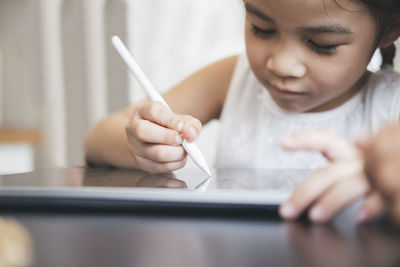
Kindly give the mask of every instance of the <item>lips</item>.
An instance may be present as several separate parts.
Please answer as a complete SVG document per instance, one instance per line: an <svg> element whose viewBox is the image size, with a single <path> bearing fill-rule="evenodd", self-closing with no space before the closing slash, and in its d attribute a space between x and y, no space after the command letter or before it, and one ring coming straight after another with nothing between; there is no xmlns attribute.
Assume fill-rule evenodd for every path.
<svg viewBox="0 0 400 267"><path fill-rule="evenodd" d="M305 94L301 92L297 92L292 90L287 89L283 89L273 86L272 87L273 89L280 93L287 94L294 94L296 95Z"/></svg>
<svg viewBox="0 0 400 267"><path fill-rule="evenodd" d="M278 87L268 83L267 81L267 88L271 91L277 95L285 98L292 97L296 97L301 96L306 94L303 92L299 92L294 90L283 88Z"/></svg>

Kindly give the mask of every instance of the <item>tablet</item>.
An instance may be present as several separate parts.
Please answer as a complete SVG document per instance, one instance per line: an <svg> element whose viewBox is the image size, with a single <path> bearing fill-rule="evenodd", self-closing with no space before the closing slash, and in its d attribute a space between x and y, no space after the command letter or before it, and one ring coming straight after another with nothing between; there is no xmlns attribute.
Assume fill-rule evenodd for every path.
<svg viewBox="0 0 400 267"><path fill-rule="evenodd" d="M312 171L308 170L259 170L225 169L213 170L213 177L208 177L202 171L195 169L184 169L168 174L150 174L138 171L115 169L91 168L70 168L0 176L0 208L4 209L11 208L24 208L45 210L56 209L72 209L124 211L144 211L155 210L168 213L172 211L186 212L213 211L218 213L223 210L232 212L237 211L247 212L264 210L271 210L276 211L278 206L289 197L292 190Z"/></svg>

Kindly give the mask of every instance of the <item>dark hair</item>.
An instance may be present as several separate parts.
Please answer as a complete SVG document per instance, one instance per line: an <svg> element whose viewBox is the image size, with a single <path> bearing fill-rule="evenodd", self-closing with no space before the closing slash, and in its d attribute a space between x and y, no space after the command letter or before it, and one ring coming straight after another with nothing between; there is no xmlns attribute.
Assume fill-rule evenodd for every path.
<svg viewBox="0 0 400 267"><path fill-rule="evenodd" d="M377 44L388 29L389 26L392 22L395 15L400 15L400 0L349 0L351 1L363 4L368 8L372 16L376 18L378 34ZM393 66L393 63L396 51L396 47L393 43L387 47L380 48L380 52L382 56L382 61L381 68L387 66ZM339 0L333 0L337 5L341 6L337 1ZM246 3L246 0L242 1Z"/></svg>
<svg viewBox="0 0 400 267"><path fill-rule="evenodd" d="M395 15L400 15L400 0L351 0L356 1L361 3L367 6L372 15L376 18L377 23L378 35L378 42L382 36L389 27L392 22ZM380 52L382 56L382 63L381 67L389 66L393 66L393 62L396 52L396 48L394 44L390 44L388 47L380 48Z"/></svg>

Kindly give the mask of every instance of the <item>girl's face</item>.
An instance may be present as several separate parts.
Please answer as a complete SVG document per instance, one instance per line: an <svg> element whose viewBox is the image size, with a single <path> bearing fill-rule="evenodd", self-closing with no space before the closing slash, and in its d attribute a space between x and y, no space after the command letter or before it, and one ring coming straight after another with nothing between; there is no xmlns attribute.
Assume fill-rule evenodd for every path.
<svg viewBox="0 0 400 267"><path fill-rule="evenodd" d="M367 74L366 68L369 62L376 43L377 32L375 22L365 6L346 0L336 0L337 4L332 0L246 0L245 4L246 8L246 39L247 55L252 69L256 77L267 89L276 103L285 110L299 112L312 112L325 111L338 106L350 98L360 89Z"/></svg>

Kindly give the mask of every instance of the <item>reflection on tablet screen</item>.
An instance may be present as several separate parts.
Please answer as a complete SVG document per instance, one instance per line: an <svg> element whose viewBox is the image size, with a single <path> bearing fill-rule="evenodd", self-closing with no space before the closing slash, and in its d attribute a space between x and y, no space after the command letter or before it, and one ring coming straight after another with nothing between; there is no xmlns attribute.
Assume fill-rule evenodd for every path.
<svg viewBox="0 0 400 267"><path fill-rule="evenodd" d="M307 176L311 173L311 170L267 170L259 169L255 170L233 169L218 169L213 171L213 176L209 179L202 171L195 169L182 169L173 173L163 174L150 174L138 171L114 169L84 168L73 168L48 171L41 171L30 173L0 176L0 188L15 187L125 187L168 188L192 190L200 187L206 184L207 190L218 189L225 189L266 190L291 191Z"/></svg>
<svg viewBox="0 0 400 267"><path fill-rule="evenodd" d="M310 170L263 170L259 169L255 170L225 169L216 171L215 187L223 189L251 189L255 190L260 189L283 190L285 191L294 189L310 172ZM214 185L210 182L210 186Z"/></svg>

